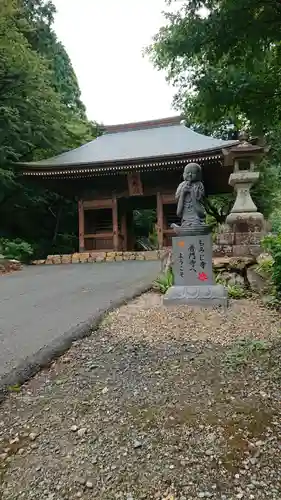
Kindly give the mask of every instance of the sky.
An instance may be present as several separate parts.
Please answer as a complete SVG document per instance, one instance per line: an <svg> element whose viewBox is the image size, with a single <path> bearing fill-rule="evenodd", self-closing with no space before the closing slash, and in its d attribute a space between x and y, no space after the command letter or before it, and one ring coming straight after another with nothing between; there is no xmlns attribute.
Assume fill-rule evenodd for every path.
<svg viewBox="0 0 281 500"><path fill-rule="evenodd" d="M150 42L153 36L165 22L162 13L165 7L165 0L53 0L57 10L54 27L58 37L65 47L70 57L80 85L82 99L87 109L88 118L107 125L168 117L178 114L172 109L172 101L175 90L165 82L165 74L157 71L147 57L143 57L142 51Z"/></svg>

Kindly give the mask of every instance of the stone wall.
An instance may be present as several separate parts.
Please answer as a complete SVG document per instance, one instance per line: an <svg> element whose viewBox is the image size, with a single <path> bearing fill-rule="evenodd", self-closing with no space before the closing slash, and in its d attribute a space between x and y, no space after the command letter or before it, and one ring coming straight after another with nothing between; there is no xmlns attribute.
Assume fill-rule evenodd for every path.
<svg viewBox="0 0 281 500"><path fill-rule="evenodd" d="M46 259L33 261L32 264L36 265L67 264L122 261L135 260L165 260L171 251L171 248L167 248L159 250L136 252L115 252L111 251L107 252L91 252L77 253L66 255L49 255ZM220 233L216 238L213 245L213 253L214 257L228 257L257 256L261 253L261 249L260 242L262 237L261 233L235 233Z"/></svg>
<svg viewBox="0 0 281 500"><path fill-rule="evenodd" d="M50 255L44 260L36 260L31 263L37 265L67 264L88 263L100 262L129 261L129 260L146 261L160 260L164 257L167 252L167 249L159 251L129 252L91 252L77 253L66 255Z"/></svg>
<svg viewBox="0 0 281 500"><path fill-rule="evenodd" d="M261 245L261 241L265 234L265 232L250 231L241 233L235 232L226 231L221 231L216 235L215 235L213 247L213 254L216 256L232 256L236 257L249 256L253 256L257 257L262 251Z"/></svg>

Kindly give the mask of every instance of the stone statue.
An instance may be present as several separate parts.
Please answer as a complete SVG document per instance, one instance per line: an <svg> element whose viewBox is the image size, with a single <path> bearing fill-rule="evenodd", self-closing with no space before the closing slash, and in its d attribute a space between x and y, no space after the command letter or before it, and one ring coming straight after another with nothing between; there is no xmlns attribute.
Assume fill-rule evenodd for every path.
<svg viewBox="0 0 281 500"><path fill-rule="evenodd" d="M181 225L172 224L172 227L177 235L202 234L209 232L209 228L205 222L205 211L203 205L203 201L205 193L202 181L201 166L195 163L186 164L183 175L184 181L179 184L175 196L177 203L177 215L181 220Z"/></svg>

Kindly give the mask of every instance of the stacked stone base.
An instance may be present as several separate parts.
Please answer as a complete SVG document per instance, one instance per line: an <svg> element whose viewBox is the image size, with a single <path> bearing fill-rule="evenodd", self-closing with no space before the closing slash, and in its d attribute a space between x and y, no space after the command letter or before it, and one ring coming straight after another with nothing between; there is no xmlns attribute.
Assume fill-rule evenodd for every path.
<svg viewBox="0 0 281 500"><path fill-rule="evenodd" d="M85 263L122 261L137 260L161 260L163 263L163 272L166 268L166 261L171 259L171 247L156 251L130 252L88 252L59 255L50 255L45 259L36 260L31 263L34 265L49 265ZM264 233L252 232L254 233L236 233L222 232L217 235L213 244L213 257L247 257L251 256L256 257L262 253L261 244L261 239L264 237Z"/></svg>
<svg viewBox="0 0 281 500"><path fill-rule="evenodd" d="M160 250L158 251L130 252L91 252L77 253L66 255L49 255L47 259L41 260L37 260L33 261L32 265L52 265L67 264L90 263L108 262L137 261L149 261L160 260L164 257L168 250Z"/></svg>
<svg viewBox="0 0 281 500"><path fill-rule="evenodd" d="M213 254L216 256L224 256L235 257L252 256L256 257L262 252L261 243L262 240L265 235L265 232L260 232L258 231L238 233L239 232L232 232L225 230L221 230L216 236L214 241L213 250Z"/></svg>

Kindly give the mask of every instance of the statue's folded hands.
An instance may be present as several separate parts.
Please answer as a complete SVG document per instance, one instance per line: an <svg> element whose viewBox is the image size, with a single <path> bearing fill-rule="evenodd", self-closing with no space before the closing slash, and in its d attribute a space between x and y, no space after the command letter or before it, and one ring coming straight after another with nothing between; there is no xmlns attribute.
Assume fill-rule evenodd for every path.
<svg viewBox="0 0 281 500"><path fill-rule="evenodd" d="M195 163L191 163L185 166L183 177L184 181L180 183L177 189L175 197L177 202L177 215L181 220L181 225L172 224L172 228L174 229L175 233L180 235L193 233L194 234L198 231L206 233L209 229L205 222L205 211L203 205L203 200L205 195L204 188L202 181L201 166Z"/></svg>

